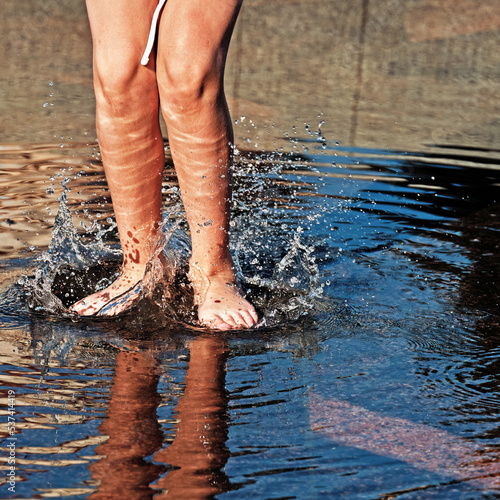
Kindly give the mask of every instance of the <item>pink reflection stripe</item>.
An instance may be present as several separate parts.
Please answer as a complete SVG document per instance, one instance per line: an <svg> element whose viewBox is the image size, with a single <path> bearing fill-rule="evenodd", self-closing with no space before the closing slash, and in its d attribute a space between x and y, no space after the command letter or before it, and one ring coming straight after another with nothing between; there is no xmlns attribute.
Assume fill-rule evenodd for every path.
<svg viewBox="0 0 500 500"><path fill-rule="evenodd" d="M485 449L474 443L445 431L404 419L389 417L343 401L328 399L312 394L310 402L310 424L313 431L320 432L336 443L365 450L375 454L406 462L411 466L427 470L458 479L472 481L483 487L500 488L500 464L494 451Z"/></svg>

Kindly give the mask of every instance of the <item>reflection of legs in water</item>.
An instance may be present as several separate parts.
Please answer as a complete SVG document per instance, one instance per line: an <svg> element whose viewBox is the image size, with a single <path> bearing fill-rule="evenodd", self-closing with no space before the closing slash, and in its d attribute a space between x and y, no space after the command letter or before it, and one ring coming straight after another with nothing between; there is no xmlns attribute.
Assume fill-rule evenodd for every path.
<svg viewBox="0 0 500 500"><path fill-rule="evenodd" d="M110 439L96 448L96 453L104 457L89 466L93 479L100 482L98 490L88 498L95 500L117 498L152 499L152 489L148 486L164 472L165 467L143 460L162 447L162 433L156 417L156 412L160 399L157 390L159 376L156 361L151 353L121 352L116 357L116 366L109 407L105 418L98 429Z"/></svg>
<svg viewBox="0 0 500 500"><path fill-rule="evenodd" d="M210 498L229 489L229 480L222 470L226 463L229 453L225 445L227 438L227 396L225 388L225 366L227 351L224 340L212 336L198 338L190 342L190 360L185 379L185 391L176 408L178 420L175 439L167 448L162 449L162 434L157 419L156 412L160 399L157 390L159 372L156 360L152 354L140 352L122 352L118 354L109 407L106 418L98 429L109 437L108 441L97 447L96 453L105 457L89 466L93 479L100 482L98 489L90 498L95 499L123 498L146 499L152 498L155 486L150 487L165 471L167 467L155 464L162 463L180 467L158 480L157 487L169 491L168 498ZM154 462L143 459L151 455L158 450L154 458Z"/></svg>
<svg viewBox="0 0 500 500"><path fill-rule="evenodd" d="M228 401L225 386L225 366L227 351L224 340L216 337L200 337L190 342L190 360L185 379L185 391L176 408L178 421L175 438L172 444L156 453L154 458L156 462L167 463L179 468L171 471L158 482L158 487L168 492L167 497L196 499L209 498L229 490L229 480L222 470L229 456L229 452L225 444L228 432L227 419L227 409Z"/></svg>
<svg viewBox="0 0 500 500"><path fill-rule="evenodd" d="M102 309L117 296L122 296L142 278L154 245L161 218L161 175L163 167L163 148L158 119L159 94L192 238L191 279L196 295L199 319L204 324L219 329L250 327L258 321L255 310L244 298L236 282L233 262L229 250L229 209L231 193L230 171L232 163L232 129L223 90L223 74L229 41L241 0L216 0L209 5L201 0L169 0L165 5L159 28L157 69L153 57L146 67L139 66L156 2L152 0L117 0L113 2L98 0L86 0L94 44L94 71L97 106L97 125L100 147L116 216L124 257L122 272L117 281L108 288L75 304L74 310L83 315L119 313L130 304L123 299L120 306Z"/></svg>

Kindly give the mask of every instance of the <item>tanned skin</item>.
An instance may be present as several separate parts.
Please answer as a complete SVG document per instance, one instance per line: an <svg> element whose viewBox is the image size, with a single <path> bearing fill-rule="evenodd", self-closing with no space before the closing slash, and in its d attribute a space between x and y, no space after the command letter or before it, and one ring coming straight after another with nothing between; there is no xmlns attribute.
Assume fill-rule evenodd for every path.
<svg viewBox="0 0 500 500"><path fill-rule="evenodd" d="M159 21L157 46L145 67L141 62L157 0L86 0L92 35L98 140L116 217L123 254L122 273L111 286L74 304L71 309L82 315L114 315L129 307L127 299L113 306L114 299L127 293L143 278L146 266L152 255L161 223L161 185L165 158L159 122L160 108L167 126L169 142L193 243L189 277L194 289L200 323L211 328L223 330L253 327L258 319L255 309L244 297L236 281L234 265L229 248L229 234L233 132L223 87L224 66L231 36L242 0L167 0Z"/></svg>

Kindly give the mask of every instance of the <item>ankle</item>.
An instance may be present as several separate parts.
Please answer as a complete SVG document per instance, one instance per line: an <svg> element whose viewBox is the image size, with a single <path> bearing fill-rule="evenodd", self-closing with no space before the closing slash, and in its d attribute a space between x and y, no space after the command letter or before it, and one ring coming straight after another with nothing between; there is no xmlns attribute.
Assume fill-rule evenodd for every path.
<svg viewBox="0 0 500 500"><path fill-rule="evenodd" d="M210 279L217 278L223 278L232 280L236 280L236 270L231 256L213 261L199 260L193 257L190 259L189 264L190 269L196 274L201 274L205 277Z"/></svg>

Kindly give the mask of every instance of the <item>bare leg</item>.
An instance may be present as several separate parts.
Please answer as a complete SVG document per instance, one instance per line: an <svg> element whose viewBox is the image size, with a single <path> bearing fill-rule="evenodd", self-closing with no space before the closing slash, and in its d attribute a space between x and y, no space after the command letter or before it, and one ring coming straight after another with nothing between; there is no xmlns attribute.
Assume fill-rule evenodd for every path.
<svg viewBox="0 0 500 500"><path fill-rule="evenodd" d="M255 309L244 298L236 284L233 261L229 252L229 208L231 193L230 181L232 129L223 90L223 71L231 32L241 0L218 0L209 4L201 0L168 0L160 22L158 66L155 74L154 56L146 68L140 65L156 0L86 0L94 44L94 73L97 108L97 128L101 151L116 216L124 257L121 276L110 287L75 304L72 309L83 315L116 314L130 306L128 290L143 277L146 265L151 256L161 218L161 177L164 154L158 120L159 90L173 155L192 236L191 277L199 306L198 315L201 323L219 329L250 327L258 321ZM124 296L119 305L114 305L113 298Z"/></svg>
<svg viewBox="0 0 500 500"><path fill-rule="evenodd" d="M229 249L229 227L231 192L232 145L233 139L231 123L223 88L224 69L230 37L242 0L213 0L209 6L205 0L168 0L164 9L159 28L157 71L162 111L168 128L169 142L177 173L192 238L192 252L190 276L197 297L199 321L218 330L253 326L258 318L254 308L243 296L237 285L233 261Z"/></svg>
<svg viewBox="0 0 500 500"><path fill-rule="evenodd" d="M152 0L87 0L87 8L93 37L94 57L94 82L96 98L97 131L101 153L115 213L124 257L121 275L111 286L75 304L72 309L83 315L92 315L101 312L109 315L119 313L129 305L126 299L118 306L106 309L106 305L116 297L126 294L142 278L156 241L156 233L161 222L161 184L164 161L163 143L159 125L159 100L153 59L146 67L140 65L141 56L145 46L156 1Z"/></svg>

